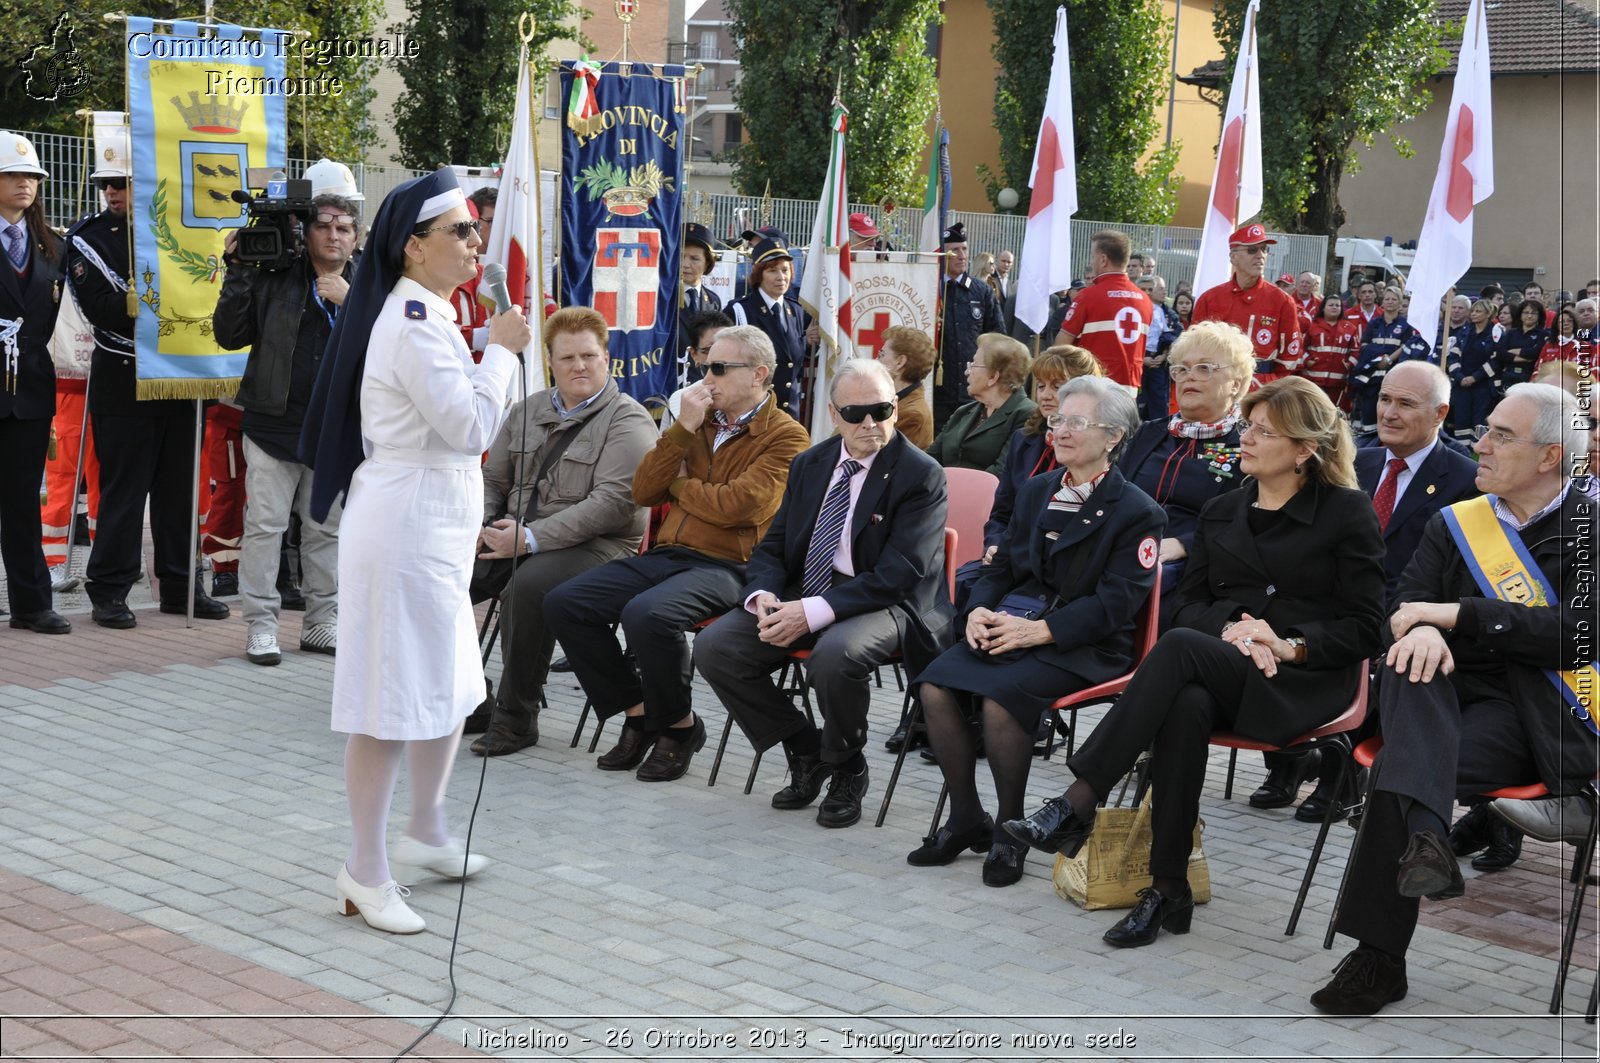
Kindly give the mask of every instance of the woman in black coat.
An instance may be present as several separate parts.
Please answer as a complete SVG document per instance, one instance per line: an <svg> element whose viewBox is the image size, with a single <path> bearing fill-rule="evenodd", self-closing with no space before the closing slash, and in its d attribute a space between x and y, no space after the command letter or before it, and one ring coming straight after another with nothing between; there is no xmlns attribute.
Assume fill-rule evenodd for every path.
<svg viewBox="0 0 1600 1063"><path fill-rule="evenodd" d="M1154 798L1150 865L1153 881L1131 913L1104 936L1114 946L1146 946L1163 928L1186 933L1195 904L1186 877L1211 733L1222 727L1277 746L1291 741L1342 714L1367 675L1367 659L1379 650L1384 598L1383 544L1371 502L1356 486L1349 430L1323 391L1300 377L1276 380L1244 398L1241 466L1254 480L1209 502L1203 510L1179 590L1174 625L1141 665L1122 698L1068 763L1078 781L1030 817L1003 824L1007 831L1038 849L1074 855L1089 835L1098 805L1147 748L1153 751Z"/></svg>
<svg viewBox="0 0 1600 1063"><path fill-rule="evenodd" d="M62 245L46 224L38 194L41 181L47 177L28 139L0 130L0 364L4 364L0 400L0 550L9 590L10 626L53 635L70 632L70 623L53 611L50 578L42 547L39 491L48 452L51 422L55 412L55 374L48 346L53 331L62 290Z"/></svg>
<svg viewBox="0 0 1600 1063"><path fill-rule="evenodd" d="M917 677L931 742L951 795L950 818L907 859L914 866L946 865L967 849L989 852L982 876L988 886L1007 886L1020 879L1025 848L997 829L980 804L975 781L975 743L964 708L979 706L1000 821L1021 813L1039 717L1061 696L1125 673L1132 663L1134 619L1155 581L1158 543L1166 521L1163 511L1111 466L1117 450L1138 422L1136 405L1128 390L1103 378L1080 377L1061 387L1059 411L1050 418L1055 454L1065 471L1034 477L1021 488L1005 540L971 595L964 640L945 652Z"/></svg>

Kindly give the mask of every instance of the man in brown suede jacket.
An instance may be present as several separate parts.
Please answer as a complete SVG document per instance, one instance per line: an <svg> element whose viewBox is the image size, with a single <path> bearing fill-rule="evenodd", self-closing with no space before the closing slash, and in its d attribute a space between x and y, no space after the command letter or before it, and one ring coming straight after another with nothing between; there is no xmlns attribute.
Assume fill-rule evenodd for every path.
<svg viewBox="0 0 1600 1063"><path fill-rule="evenodd" d="M548 627L560 638L578 678L601 720L621 712L627 714L619 743L597 760L602 771L634 770L642 782L680 779L705 739L705 727L690 705L690 654L684 631L700 621L723 614L740 602L747 561L780 508L790 464L811 443L805 430L774 402L769 386L777 361L770 339L754 326L737 326L719 332L709 354L706 377L682 393L680 416L641 463L634 477L633 497L640 506L671 505L652 548L642 555L612 561L574 578L549 593L544 604ZM637 675L628 665L612 625L619 624L638 663Z"/></svg>

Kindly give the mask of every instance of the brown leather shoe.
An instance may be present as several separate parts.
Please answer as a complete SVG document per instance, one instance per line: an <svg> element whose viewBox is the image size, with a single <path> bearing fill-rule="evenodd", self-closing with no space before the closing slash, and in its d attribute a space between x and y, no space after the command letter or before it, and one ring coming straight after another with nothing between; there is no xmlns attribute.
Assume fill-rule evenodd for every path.
<svg viewBox="0 0 1600 1063"><path fill-rule="evenodd" d="M689 728L669 728L659 733L653 752L638 769L635 777L640 781L649 782L672 781L682 777L687 771L693 754L704 746L706 739L706 730L702 719L697 715L694 722Z"/></svg>
<svg viewBox="0 0 1600 1063"><path fill-rule="evenodd" d="M619 741L611 750L597 758L597 766L604 771L625 771L637 768L650 752L658 737L658 733L624 725Z"/></svg>

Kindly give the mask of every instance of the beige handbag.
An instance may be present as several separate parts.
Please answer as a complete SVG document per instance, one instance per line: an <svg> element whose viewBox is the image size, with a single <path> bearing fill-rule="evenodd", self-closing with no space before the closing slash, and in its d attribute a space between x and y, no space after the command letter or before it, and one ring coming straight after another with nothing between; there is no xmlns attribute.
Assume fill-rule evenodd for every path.
<svg viewBox="0 0 1600 1063"><path fill-rule="evenodd" d="M1148 791L1138 808L1109 807L1098 810L1090 837L1074 857L1057 856L1052 877L1055 890L1063 898L1089 910L1134 907L1138 891L1152 884L1149 866L1152 837L1150 822L1152 800ZM1196 821L1187 877L1197 904L1207 903L1211 896L1209 870L1202 846L1203 821Z"/></svg>

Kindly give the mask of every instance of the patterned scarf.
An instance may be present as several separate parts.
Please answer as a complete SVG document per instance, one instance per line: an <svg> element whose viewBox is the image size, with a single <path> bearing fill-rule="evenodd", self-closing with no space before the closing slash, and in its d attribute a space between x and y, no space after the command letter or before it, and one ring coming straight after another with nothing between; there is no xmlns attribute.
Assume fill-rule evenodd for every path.
<svg viewBox="0 0 1600 1063"><path fill-rule="evenodd" d="M1048 504L1048 509L1076 513L1110 470L1103 471L1084 484L1073 484L1070 470L1064 471L1060 490L1052 496Z"/></svg>
<svg viewBox="0 0 1600 1063"><path fill-rule="evenodd" d="M1168 424L1168 430L1171 435L1178 438L1201 439L1211 439L1220 437L1232 430L1242 416L1237 405L1221 420L1214 422L1186 421L1180 413L1173 413Z"/></svg>

